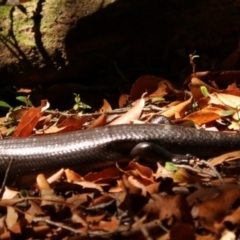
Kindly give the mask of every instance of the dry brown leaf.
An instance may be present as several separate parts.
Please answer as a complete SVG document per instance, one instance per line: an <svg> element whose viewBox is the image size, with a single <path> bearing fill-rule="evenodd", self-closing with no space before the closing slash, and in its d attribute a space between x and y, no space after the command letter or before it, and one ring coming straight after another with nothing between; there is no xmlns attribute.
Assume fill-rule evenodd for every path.
<svg viewBox="0 0 240 240"><path fill-rule="evenodd" d="M8 229L13 232L19 234L21 233L21 229L19 223L17 222L18 220L18 214L14 208L9 206L8 205L7 209L6 224Z"/></svg>
<svg viewBox="0 0 240 240"><path fill-rule="evenodd" d="M101 108L97 111L95 112L108 112L112 111L112 107L111 106L106 99L103 99L103 104Z"/></svg>
<svg viewBox="0 0 240 240"><path fill-rule="evenodd" d="M228 213L229 209L231 209L231 207L236 201L240 199L240 191L237 189L231 189L222 192L216 197L206 201L199 205L199 217L201 225L205 228L213 232L217 233L223 229L224 229L224 226L222 220Z"/></svg>
<svg viewBox="0 0 240 240"><path fill-rule="evenodd" d="M89 223L92 224L90 223L94 224L98 223L103 220L106 216L106 214L99 214L101 215L93 216L86 216L86 220L89 225Z"/></svg>
<svg viewBox="0 0 240 240"><path fill-rule="evenodd" d="M132 161L129 163L129 167L133 168L133 169L137 170L139 176L143 179L149 181L149 183L150 183L154 182L153 177L153 171L148 167L142 165L138 163Z"/></svg>
<svg viewBox="0 0 240 240"><path fill-rule="evenodd" d="M119 221L114 215L113 218L112 216L110 220L109 218L109 221L100 221L98 225L91 225L90 228L92 230L97 230L108 231L112 232L112 231L116 230L117 226L118 228Z"/></svg>
<svg viewBox="0 0 240 240"><path fill-rule="evenodd" d="M130 97L133 101L140 99L143 93L147 92L148 94L149 95L157 90L158 86L158 84L160 81L164 81L162 78L154 76L149 75L145 75L137 79L133 85L131 90Z"/></svg>
<svg viewBox="0 0 240 240"><path fill-rule="evenodd" d="M196 100L200 99L204 97L202 91L201 92L201 87L204 86L207 88L208 92L208 93L212 93L218 91L218 89L212 87L207 84L199 79L195 77L194 76L191 80L191 83L188 85L194 99Z"/></svg>
<svg viewBox="0 0 240 240"><path fill-rule="evenodd" d="M5 187L5 190L2 197L2 201L4 199L10 199L14 198L18 193L19 195L19 191L17 191L10 189L7 187Z"/></svg>
<svg viewBox="0 0 240 240"><path fill-rule="evenodd" d="M30 136L34 127L36 126L44 111L50 106L46 99L41 101L41 106L37 108L35 108L33 107L28 110L21 119L16 129L12 135L12 137L26 137Z"/></svg>
<svg viewBox="0 0 240 240"><path fill-rule="evenodd" d="M223 163L224 162L228 162L239 159L240 157L240 151L235 151L231 152L228 153L224 154L223 154L217 157L215 157L209 160L209 163L213 166L215 166Z"/></svg>
<svg viewBox="0 0 240 240"><path fill-rule="evenodd" d="M17 93L24 93L28 94L32 92L32 89L23 88L19 88L17 91Z"/></svg>
<svg viewBox="0 0 240 240"><path fill-rule="evenodd" d="M168 92L172 91L173 92L174 90L170 82L166 80L160 80L157 86L157 88L153 93L149 94L148 98L151 99L157 97L163 97L168 94Z"/></svg>
<svg viewBox="0 0 240 240"><path fill-rule="evenodd" d="M60 133L69 132L74 131L82 129L76 126L72 126L60 127L60 128L56 126L53 125L51 126L47 129L43 131L45 132L40 131L42 132L37 132L37 135L51 134Z"/></svg>
<svg viewBox="0 0 240 240"><path fill-rule="evenodd" d="M89 207L96 206L101 204L105 204L112 201L113 199L113 197L108 194L105 194L101 195L93 200L89 205Z"/></svg>
<svg viewBox="0 0 240 240"><path fill-rule="evenodd" d="M170 82L166 80L161 80L158 84L158 89L154 92L150 94L149 94L148 98L151 99L158 97L163 97L169 94L175 95L176 98L180 100L182 100L186 98L186 94L184 90L179 90L174 88L171 82Z"/></svg>
<svg viewBox="0 0 240 240"><path fill-rule="evenodd" d="M47 114L49 115L43 116L41 117L36 125L36 129L43 129L47 126L49 126L53 116L52 114Z"/></svg>
<svg viewBox="0 0 240 240"><path fill-rule="evenodd" d="M101 192L103 191L102 187L99 185L91 182L85 181L75 181L74 183L79 185L83 187L84 188L92 188L97 190Z"/></svg>
<svg viewBox="0 0 240 240"><path fill-rule="evenodd" d="M109 125L125 124L129 124L130 122L130 121L139 119L141 115L145 102L143 98L141 98L135 106L126 113L121 115L120 117L110 123Z"/></svg>
<svg viewBox="0 0 240 240"><path fill-rule="evenodd" d="M159 192L159 190L160 182L156 182L152 183L147 186L146 187L147 192L150 194L160 193Z"/></svg>
<svg viewBox="0 0 240 240"><path fill-rule="evenodd" d="M103 114L101 115L91 123L91 125L87 128L90 129L95 128L97 127L104 126L106 125L107 115Z"/></svg>
<svg viewBox="0 0 240 240"><path fill-rule="evenodd" d="M52 183L57 181L60 180L64 173L64 169L63 168L53 174L52 176L48 177L47 181L49 184L53 184Z"/></svg>
<svg viewBox="0 0 240 240"><path fill-rule="evenodd" d="M121 94L119 98L118 103L119 108L121 108L127 105L127 104L129 100L129 98L130 96L126 94Z"/></svg>
<svg viewBox="0 0 240 240"><path fill-rule="evenodd" d="M102 171L98 172L91 172L86 175L85 178L86 181L98 183L96 182L108 182L110 179L111 181L117 178L119 178L120 174L120 172L118 168L114 167L110 167L108 168L104 168Z"/></svg>
<svg viewBox="0 0 240 240"><path fill-rule="evenodd" d="M225 226L231 226L235 228L231 230L236 230L236 229L240 224L240 207L238 207L238 208L234 210L223 219L223 222Z"/></svg>
<svg viewBox="0 0 240 240"><path fill-rule="evenodd" d="M147 193L146 186L143 184L137 179L132 176L129 176L128 179L128 183L129 181L130 185L134 186L136 188L141 189L142 193L143 196L147 196Z"/></svg>
<svg viewBox="0 0 240 240"><path fill-rule="evenodd" d="M81 128L86 121L86 119L80 116L76 115L72 115L68 117L67 117L62 121L57 123L56 125L58 128L67 127L75 127L81 129Z"/></svg>
<svg viewBox="0 0 240 240"><path fill-rule="evenodd" d="M235 87L237 88L232 87L234 88L229 89L225 89L218 91L218 93L227 94L231 95L238 96L240 97L240 88Z"/></svg>
<svg viewBox="0 0 240 240"><path fill-rule="evenodd" d="M50 190L51 188L47 180L43 174L39 174L36 179L38 187L40 190Z"/></svg>
<svg viewBox="0 0 240 240"><path fill-rule="evenodd" d="M183 196L179 195L175 195L177 196L169 196L165 197L163 202L162 205L165 208L162 208L159 214L159 219L161 220L168 219L173 216L175 216L177 220L182 222L183 223L188 223L192 224L193 222L193 220L191 214L191 210L186 200Z"/></svg>
<svg viewBox="0 0 240 240"><path fill-rule="evenodd" d="M123 192L123 189L122 180L117 180L117 184L113 187L110 188L108 192L111 193L118 193Z"/></svg>
<svg viewBox="0 0 240 240"><path fill-rule="evenodd" d="M200 187L200 188L195 191L186 198L189 205L190 206L192 206L197 203L207 201L207 200L215 197L219 195L219 189L217 188L208 188L201 186ZM197 217L198 213L197 212L197 216L193 215L194 218Z"/></svg>
<svg viewBox="0 0 240 240"><path fill-rule="evenodd" d="M231 82L233 83L228 84L228 86L226 90L228 91L231 90L229 91L234 90L239 90L237 86L236 82Z"/></svg>
<svg viewBox="0 0 240 240"><path fill-rule="evenodd" d="M190 208L186 200L183 196L179 195L173 196L169 195L165 196L159 195L151 195L154 200L154 201L147 204L146 204L142 210L144 213L151 214L154 218L154 216L158 216L161 221L166 220L173 219L173 221L192 224L193 220L191 215Z"/></svg>
<svg viewBox="0 0 240 240"><path fill-rule="evenodd" d="M17 127L17 128L12 135L12 137L26 137L30 136L33 130L43 113L42 108L42 107L35 108L33 107L27 111L21 119Z"/></svg>
<svg viewBox="0 0 240 240"><path fill-rule="evenodd" d="M192 99L191 98L187 100L178 104L179 105L176 105L168 109L161 113L161 115L165 116L166 117L171 118L175 116L176 116L177 113L178 117L183 117L185 113L185 112L189 107L189 106L191 103Z"/></svg>
<svg viewBox="0 0 240 240"><path fill-rule="evenodd" d="M22 107L19 109L15 109L11 112L10 116L14 117L16 120L21 120L24 115L28 112L30 108L28 107Z"/></svg>
<svg viewBox="0 0 240 240"><path fill-rule="evenodd" d="M84 178L82 176L75 172L69 169L65 169L65 173L67 181L69 182L84 181Z"/></svg>
<svg viewBox="0 0 240 240"><path fill-rule="evenodd" d="M194 121L195 124L200 125L216 120L220 118L220 114L218 114L218 112L222 112L223 110L219 108L205 108L198 111L192 113L186 116L184 119Z"/></svg>
<svg viewBox="0 0 240 240"><path fill-rule="evenodd" d="M44 213L43 211L39 206L39 205L32 200L29 201L30 205L30 209L29 207L28 209L25 213L31 216L45 215L45 211Z"/></svg>
<svg viewBox="0 0 240 240"><path fill-rule="evenodd" d="M89 203L93 198L94 197L94 193L85 193L81 194L75 194L71 196L71 197L66 200L66 203L68 203L72 206L79 206L83 204Z"/></svg>
<svg viewBox="0 0 240 240"><path fill-rule="evenodd" d="M73 222L74 223L80 223L82 226L87 227L88 225L88 224L84 216L82 215L84 214L79 214L79 212L75 210L72 210L72 214L71 219Z"/></svg>

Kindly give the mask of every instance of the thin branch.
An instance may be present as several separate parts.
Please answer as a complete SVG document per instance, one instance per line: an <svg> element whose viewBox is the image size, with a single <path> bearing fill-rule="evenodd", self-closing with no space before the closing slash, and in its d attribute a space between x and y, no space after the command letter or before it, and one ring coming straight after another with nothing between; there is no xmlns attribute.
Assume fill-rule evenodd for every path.
<svg viewBox="0 0 240 240"><path fill-rule="evenodd" d="M10 160L6 171L4 177L1 188L0 193L0 198L1 200L5 189L5 187L9 174L11 167L14 161L14 158L11 158Z"/></svg>

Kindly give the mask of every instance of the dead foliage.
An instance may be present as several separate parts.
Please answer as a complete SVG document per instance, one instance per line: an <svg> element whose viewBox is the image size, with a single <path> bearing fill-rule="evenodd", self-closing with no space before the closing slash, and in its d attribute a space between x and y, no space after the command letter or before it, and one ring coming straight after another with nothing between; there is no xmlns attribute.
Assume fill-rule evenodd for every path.
<svg viewBox="0 0 240 240"><path fill-rule="evenodd" d="M65 239L160 239L196 239L200 240L235 239L239 233L240 220L239 216L240 194L236 172L232 173L231 168L238 169L239 157L239 151L234 151L206 161L199 162L193 166L178 166L168 163L164 166L159 163L155 168L144 166L134 161L130 162L128 166L123 169L116 165L97 172L90 172L83 177L72 169L61 169L48 178L42 173L35 177L36 182L29 190L14 189L5 185L0 203L1 212L0 223L0 239ZM61 112L49 110L47 101L42 102L42 106L35 108L24 107L11 111L6 118L2 118L0 122L5 123L14 117L15 123L1 129L2 135L6 137L12 129L12 137L26 137L31 135L54 134L76 130L88 129L102 126L118 124L140 124L147 123L156 117L162 115L171 119L174 123L188 127L195 126L206 130L239 132L239 117L240 91L236 83L230 83L226 89L217 88L217 77L222 81L229 74L236 80L239 72L229 72L223 73L195 73L187 78L190 91L175 89L168 80L149 75L139 78L132 87L130 95L122 94L119 99L119 109L113 110L108 102L104 100L103 105L97 112L90 114L81 114Z"/></svg>

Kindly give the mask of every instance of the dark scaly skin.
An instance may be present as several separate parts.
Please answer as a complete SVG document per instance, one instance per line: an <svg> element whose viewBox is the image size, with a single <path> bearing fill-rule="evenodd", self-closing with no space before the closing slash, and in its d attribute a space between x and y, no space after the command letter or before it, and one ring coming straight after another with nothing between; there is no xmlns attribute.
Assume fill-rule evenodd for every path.
<svg viewBox="0 0 240 240"><path fill-rule="evenodd" d="M74 132L36 137L6 139L0 141L0 174L3 175L7 168L10 159L13 158L14 162L10 172L10 176L21 175L36 172L43 172L46 170L55 170L64 167L79 169L81 173L85 173L91 170L112 165L116 162L131 161L130 153L132 149L137 143L146 142L153 142L176 154L190 154L202 158L209 158L227 152L240 149L240 134L234 134L219 132L212 132L177 126L167 125L145 124L143 125L121 125L102 127L95 129L78 131Z"/></svg>

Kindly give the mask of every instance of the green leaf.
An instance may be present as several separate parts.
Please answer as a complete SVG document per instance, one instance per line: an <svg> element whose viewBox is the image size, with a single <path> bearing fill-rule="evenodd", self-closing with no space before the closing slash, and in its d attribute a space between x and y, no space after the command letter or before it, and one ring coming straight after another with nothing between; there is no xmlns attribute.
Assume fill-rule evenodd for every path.
<svg viewBox="0 0 240 240"><path fill-rule="evenodd" d="M76 112L79 108L79 105L77 104L76 103L73 107L73 108Z"/></svg>
<svg viewBox="0 0 240 240"><path fill-rule="evenodd" d="M79 108L88 109L86 108L90 109L92 108L88 105L84 103L81 102L77 105L79 105Z"/></svg>
<svg viewBox="0 0 240 240"><path fill-rule="evenodd" d="M209 95L208 90L205 86L201 86L200 89L203 95L204 97L205 95L205 97Z"/></svg>
<svg viewBox="0 0 240 240"><path fill-rule="evenodd" d="M76 103L79 103L81 100L79 94L75 94L76 97L74 99Z"/></svg>
<svg viewBox="0 0 240 240"><path fill-rule="evenodd" d="M226 111L222 111L220 115L223 116L230 116L234 114L235 114L236 111L234 110L224 110Z"/></svg>
<svg viewBox="0 0 240 240"><path fill-rule="evenodd" d="M32 107L33 106L32 102L28 99L27 98L26 96L17 96L16 99L26 104L27 106Z"/></svg>
<svg viewBox="0 0 240 240"><path fill-rule="evenodd" d="M0 101L0 106L3 107L9 108L9 109L13 107L11 106L7 103L4 101Z"/></svg>
<svg viewBox="0 0 240 240"><path fill-rule="evenodd" d="M12 134L16 128L16 126L9 128L6 133L6 136L8 136Z"/></svg>
<svg viewBox="0 0 240 240"><path fill-rule="evenodd" d="M164 101L165 99L161 97L154 97L156 98L152 98L151 101L152 103Z"/></svg>
<svg viewBox="0 0 240 240"><path fill-rule="evenodd" d="M173 172L178 170L178 168L171 162L166 162L165 164L165 168L168 170Z"/></svg>

